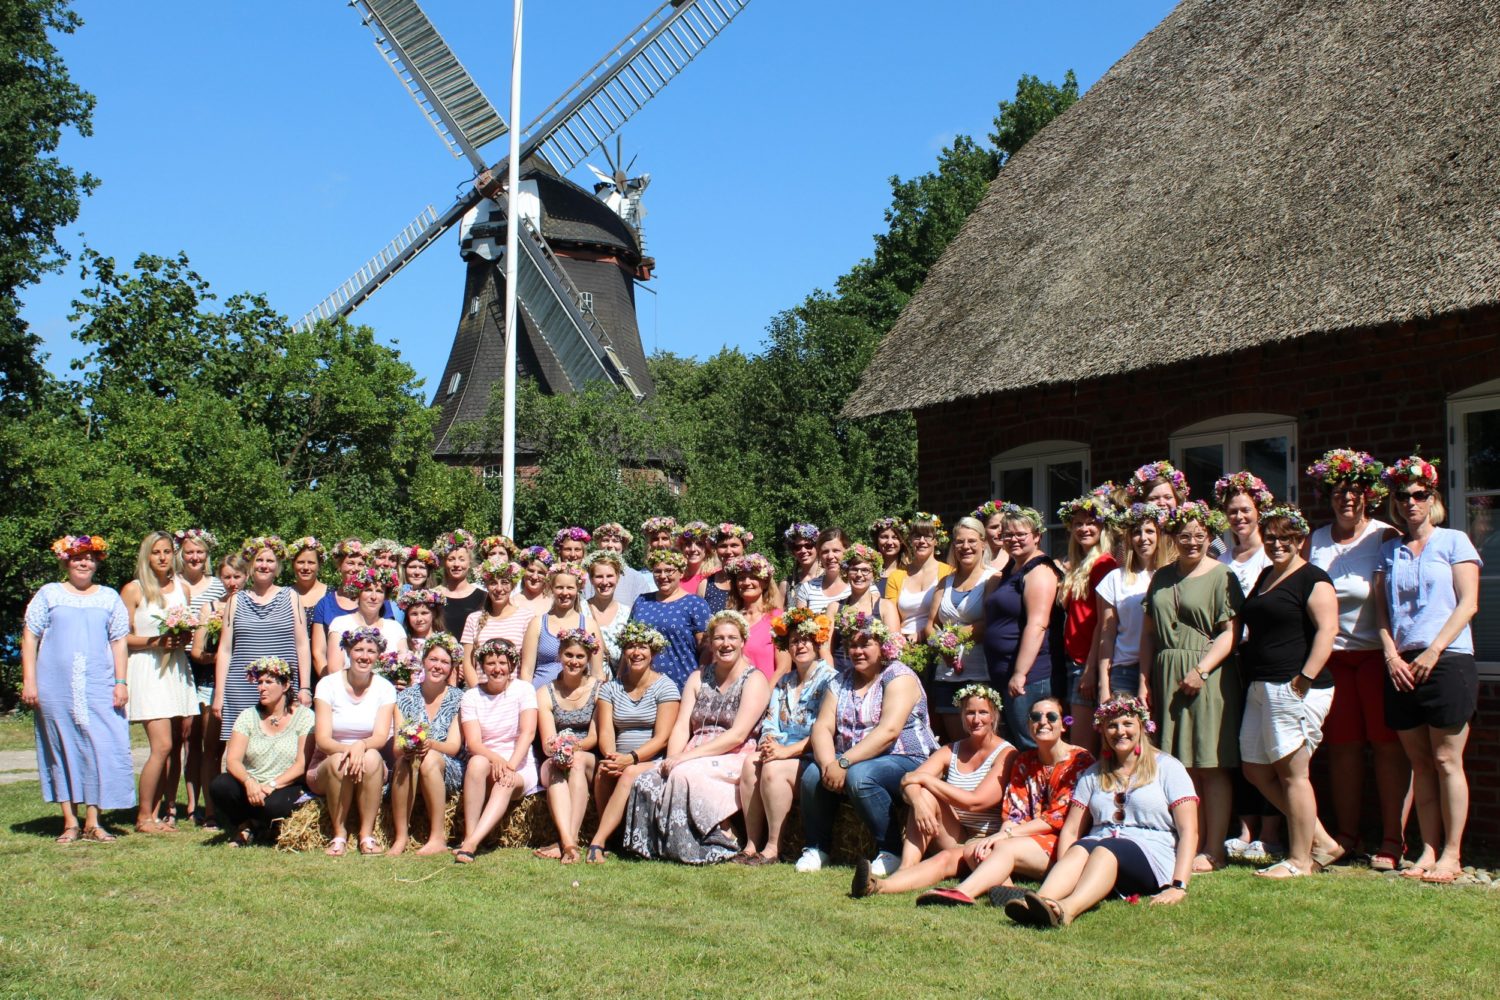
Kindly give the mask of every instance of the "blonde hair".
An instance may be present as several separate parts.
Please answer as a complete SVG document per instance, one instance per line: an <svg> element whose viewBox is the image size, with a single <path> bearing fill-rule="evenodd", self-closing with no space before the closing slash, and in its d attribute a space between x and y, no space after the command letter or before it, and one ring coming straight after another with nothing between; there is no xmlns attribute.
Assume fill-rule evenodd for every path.
<svg viewBox="0 0 1500 1000"><path fill-rule="evenodd" d="M1099 536L1096 542L1085 552L1079 544L1073 532L1072 521L1079 517L1091 516L1081 512L1070 518L1068 542L1069 564L1057 592L1057 602L1064 606L1069 600L1081 601L1089 598L1089 577L1099 559L1110 552L1111 546L1109 527L1101 523Z"/></svg>
<svg viewBox="0 0 1500 1000"><path fill-rule="evenodd" d="M1430 523L1435 526L1440 526L1446 518L1446 508L1440 491L1436 486L1423 483L1424 487L1432 496L1429 518ZM1405 534L1407 523L1401 506L1397 501L1393 489L1387 499L1387 515L1390 522Z"/></svg>
<svg viewBox="0 0 1500 1000"><path fill-rule="evenodd" d="M174 546L174 557L171 571L175 577L176 558L175 541L172 535L164 531L158 530L147 533L139 548L135 570L135 579L141 590L145 606L157 606L163 604L163 594L161 586L151 568L150 561L151 552L157 542L165 540Z"/></svg>
<svg viewBox="0 0 1500 1000"><path fill-rule="evenodd" d="M966 515L956 520L950 533L950 539L954 537L959 529L967 529L975 532L979 535L981 546L981 563L987 550L987 537L985 525L972 515ZM957 568L955 547L950 543L945 562L952 567Z"/></svg>
<svg viewBox="0 0 1500 1000"><path fill-rule="evenodd" d="M1155 781L1157 774L1157 757L1161 752L1151 742L1144 723L1140 723L1141 742L1138 746L1142 749L1133 772L1129 775L1122 774L1120 764L1112 752L1102 752L1097 762L1100 788L1107 792L1128 792L1133 788L1143 787Z"/></svg>

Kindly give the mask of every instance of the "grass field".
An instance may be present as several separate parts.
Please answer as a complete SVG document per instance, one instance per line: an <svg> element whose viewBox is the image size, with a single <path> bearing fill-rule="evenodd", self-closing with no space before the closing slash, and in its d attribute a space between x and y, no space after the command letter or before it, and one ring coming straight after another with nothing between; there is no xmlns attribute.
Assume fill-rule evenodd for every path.
<svg viewBox="0 0 1500 1000"><path fill-rule="evenodd" d="M1500 977L1500 892L1416 885L1354 869L1293 882L1266 884L1239 868L1195 880L1187 903L1168 909L1112 902L1060 932L1018 928L987 905L966 910L915 909L909 897L848 900L848 868L800 876L789 867L696 869L648 861L565 867L516 850L483 855L467 868L440 858L342 858L227 848L194 831L164 837L124 836L115 845L53 845L61 821L31 782L0 786L0 869L7 873L0 938L0 997L316 997L626 996L1091 997L1144 993L1160 996L1493 996ZM121 833L129 816L110 816Z"/></svg>

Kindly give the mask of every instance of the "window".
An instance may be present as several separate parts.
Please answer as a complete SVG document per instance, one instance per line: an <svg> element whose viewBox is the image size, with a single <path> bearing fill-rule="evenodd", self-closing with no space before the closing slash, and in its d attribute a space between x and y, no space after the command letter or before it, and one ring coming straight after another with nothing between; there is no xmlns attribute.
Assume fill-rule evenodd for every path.
<svg viewBox="0 0 1500 1000"><path fill-rule="evenodd" d="M503 465L484 465L482 468L482 478L487 481L499 482L503 477Z"/></svg>
<svg viewBox="0 0 1500 1000"><path fill-rule="evenodd" d="M451 395L457 392L462 380L462 373L455 372L450 379L447 392Z"/></svg>
<svg viewBox="0 0 1500 1000"><path fill-rule="evenodd" d="M469 315L472 316L477 315L480 310L480 300L479 296L472 296L469 306Z"/></svg>
<svg viewBox="0 0 1500 1000"><path fill-rule="evenodd" d="M1293 418L1268 413L1247 413L1227 416L1185 427L1170 438L1171 460L1186 476L1193 498L1212 501L1214 481L1228 473L1247 470L1261 478L1279 502L1297 503L1296 424Z"/></svg>
<svg viewBox="0 0 1500 1000"><path fill-rule="evenodd" d="M1037 509L1047 522L1043 542L1043 549L1055 558L1065 558L1067 549L1067 528L1053 520L1060 504L1082 495L1090 488L1089 451L1085 444L1068 441L1044 441L1007 451L991 459L993 497Z"/></svg>
<svg viewBox="0 0 1500 1000"><path fill-rule="evenodd" d="M1491 678L1500 678L1500 380L1495 380L1455 395L1448 403L1449 436L1451 447L1451 464L1448 468L1447 526L1466 531L1482 558L1479 611L1472 624L1476 658L1484 665L1481 671Z"/></svg>
<svg viewBox="0 0 1500 1000"><path fill-rule="evenodd" d="M580 292L579 299L579 306L582 311L587 312L592 312L593 308L593 296L592 292Z"/></svg>

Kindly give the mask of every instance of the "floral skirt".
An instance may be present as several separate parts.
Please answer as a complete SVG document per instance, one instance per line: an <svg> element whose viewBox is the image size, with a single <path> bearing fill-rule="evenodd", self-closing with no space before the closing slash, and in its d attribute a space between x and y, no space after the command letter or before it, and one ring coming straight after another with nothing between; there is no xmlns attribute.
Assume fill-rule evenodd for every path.
<svg viewBox="0 0 1500 1000"><path fill-rule="evenodd" d="M751 740L729 753L694 759L677 766L664 778L658 768L645 772L635 781L626 808L623 830L624 846L643 857L673 860L690 864L710 864L725 861L739 850L738 839L725 822L740 811L738 788L740 775L755 745ZM717 736L717 732L698 734L689 744L689 748Z"/></svg>

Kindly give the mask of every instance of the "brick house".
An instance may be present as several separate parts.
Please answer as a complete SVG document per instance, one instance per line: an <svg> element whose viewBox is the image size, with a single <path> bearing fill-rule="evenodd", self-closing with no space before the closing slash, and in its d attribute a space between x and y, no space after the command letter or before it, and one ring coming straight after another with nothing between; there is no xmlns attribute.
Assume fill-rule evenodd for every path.
<svg viewBox="0 0 1500 1000"><path fill-rule="evenodd" d="M1142 462L1167 456L1186 472L1197 497L1222 473L1248 467L1319 522L1328 514L1300 469L1329 447L1353 446L1390 460L1416 447L1442 459L1449 526L1468 531L1485 560L1475 635L1481 667L1480 710L1466 756L1472 787L1470 841L1500 847L1500 203L1500 132L1490 126L1500 103L1500 49L1486 44L1500 11L1495 2L1398 4L1363 0L1186 0L1007 165L879 348L846 412L853 417L910 408L918 425L920 505L950 517L993 495L1050 510L1096 481L1122 478Z"/></svg>

